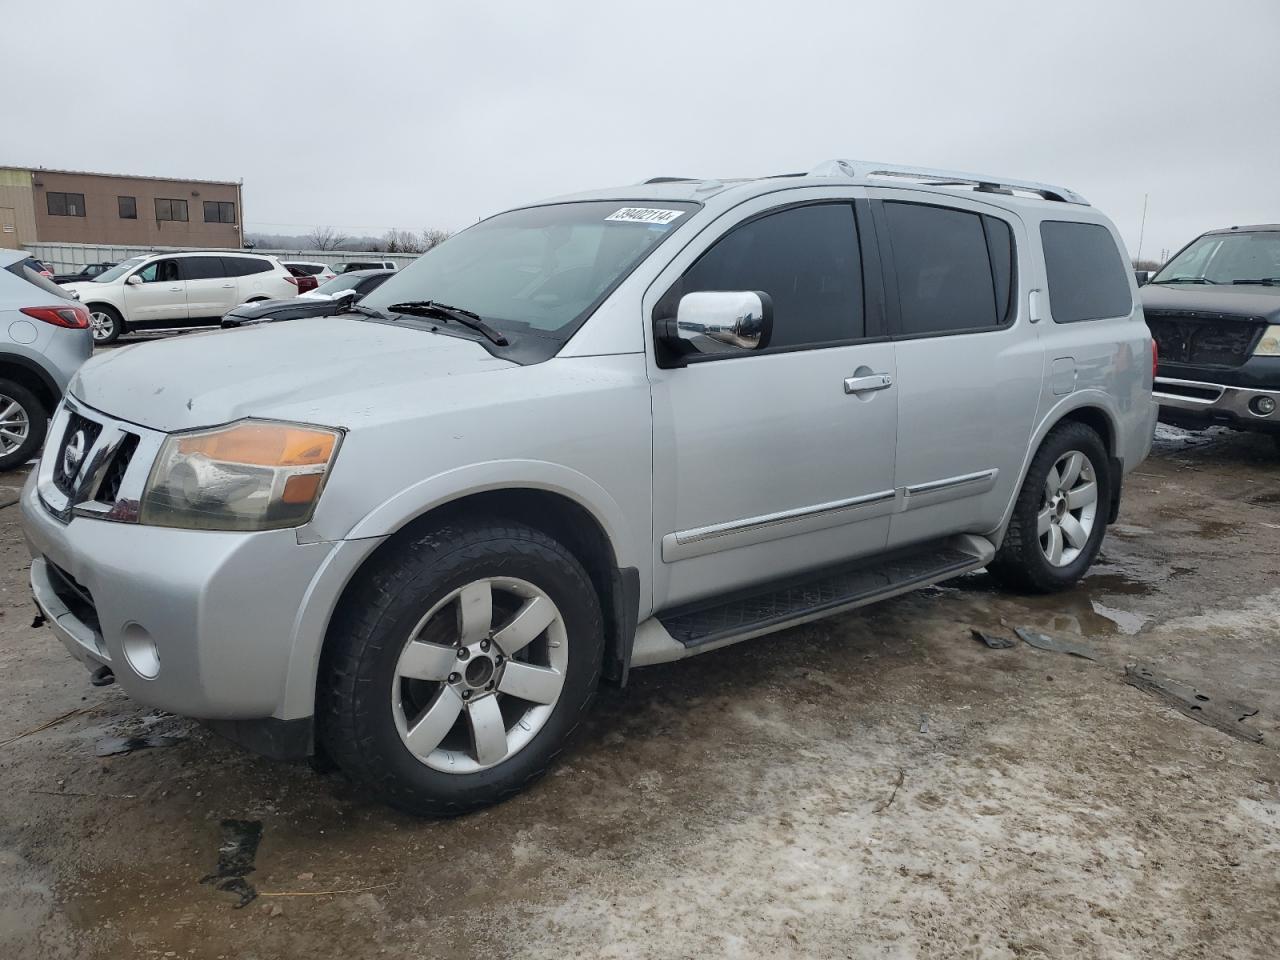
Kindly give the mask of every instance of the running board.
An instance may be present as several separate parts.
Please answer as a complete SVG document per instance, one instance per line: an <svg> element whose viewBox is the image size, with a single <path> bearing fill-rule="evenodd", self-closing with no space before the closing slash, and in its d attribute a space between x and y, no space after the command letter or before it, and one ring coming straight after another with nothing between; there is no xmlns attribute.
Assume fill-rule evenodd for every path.
<svg viewBox="0 0 1280 960"><path fill-rule="evenodd" d="M993 545L983 537L961 536L829 567L665 611L639 626L631 664L641 666L674 660L869 604L984 567L995 553Z"/></svg>

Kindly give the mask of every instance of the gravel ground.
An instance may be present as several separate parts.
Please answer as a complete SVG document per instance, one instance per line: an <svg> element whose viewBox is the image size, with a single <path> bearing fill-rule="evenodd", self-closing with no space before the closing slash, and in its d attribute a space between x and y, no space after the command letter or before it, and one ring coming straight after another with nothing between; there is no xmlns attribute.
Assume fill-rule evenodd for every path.
<svg viewBox="0 0 1280 960"><path fill-rule="evenodd" d="M0 958L232 957L693 957L1274 958L1280 954L1280 459L1266 438L1218 433L1199 438L1162 429L1154 455L1131 480L1120 524L1110 530L1099 565L1076 591L1046 599L1000 594L983 574L678 664L636 671L627 690L605 690L578 745L542 784L502 806L454 821L415 821L372 804L335 773L256 759L187 721L146 711L112 688L95 689L44 628L34 629L16 507L0 509ZM1209 692L1257 706L1258 745L1195 722L1122 681L1125 663L1147 660ZM261 823L251 904L200 880L216 868L225 818ZM1009 636L1019 624L1094 647L1098 663L1027 647L990 650L969 637L971 625ZM106 735L183 735L178 744L99 759L94 746Z"/></svg>

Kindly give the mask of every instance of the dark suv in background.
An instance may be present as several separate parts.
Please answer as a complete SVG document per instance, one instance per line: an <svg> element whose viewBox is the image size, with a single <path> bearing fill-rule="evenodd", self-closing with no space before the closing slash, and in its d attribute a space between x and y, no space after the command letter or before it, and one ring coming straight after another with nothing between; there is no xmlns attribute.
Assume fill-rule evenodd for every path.
<svg viewBox="0 0 1280 960"><path fill-rule="evenodd" d="M1229 227L1204 233L1175 255L1141 290L1145 316L1159 351L1159 371L1154 384L1162 421L1192 429L1218 425L1270 433L1280 445L1280 224Z"/></svg>

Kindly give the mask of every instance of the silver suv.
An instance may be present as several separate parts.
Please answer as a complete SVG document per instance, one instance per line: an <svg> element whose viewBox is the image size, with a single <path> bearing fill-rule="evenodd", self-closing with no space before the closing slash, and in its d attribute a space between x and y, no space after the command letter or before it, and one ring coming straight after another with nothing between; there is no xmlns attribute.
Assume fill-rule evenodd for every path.
<svg viewBox="0 0 1280 960"><path fill-rule="evenodd" d="M18 468L38 452L44 440L50 417L74 373L93 350L88 311L42 273L43 265L21 250L0 250L0 471Z"/></svg>
<svg viewBox="0 0 1280 960"><path fill-rule="evenodd" d="M1152 343L1114 226L1069 189L992 178L836 160L807 174L738 181L668 179L572 196L500 213L455 236L385 282L350 313L145 345L86 364L53 421L51 444L22 496L36 602L70 653L144 703L207 721L230 737L277 757L321 751L393 805L417 813L456 814L515 793L546 770L584 715L602 678L622 684L631 668L681 659L985 567L1011 587L1046 592L1073 585L1089 567L1118 508L1123 476L1147 456L1155 423Z"/></svg>

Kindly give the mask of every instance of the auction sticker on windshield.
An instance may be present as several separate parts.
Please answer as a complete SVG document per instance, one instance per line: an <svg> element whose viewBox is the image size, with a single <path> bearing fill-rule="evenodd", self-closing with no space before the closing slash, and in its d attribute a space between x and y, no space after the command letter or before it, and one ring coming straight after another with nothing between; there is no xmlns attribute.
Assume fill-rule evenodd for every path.
<svg viewBox="0 0 1280 960"><path fill-rule="evenodd" d="M624 207L606 217L606 221L613 221L632 222L650 224L669 224L682 215L686 211L654 208Z"/></svg>

